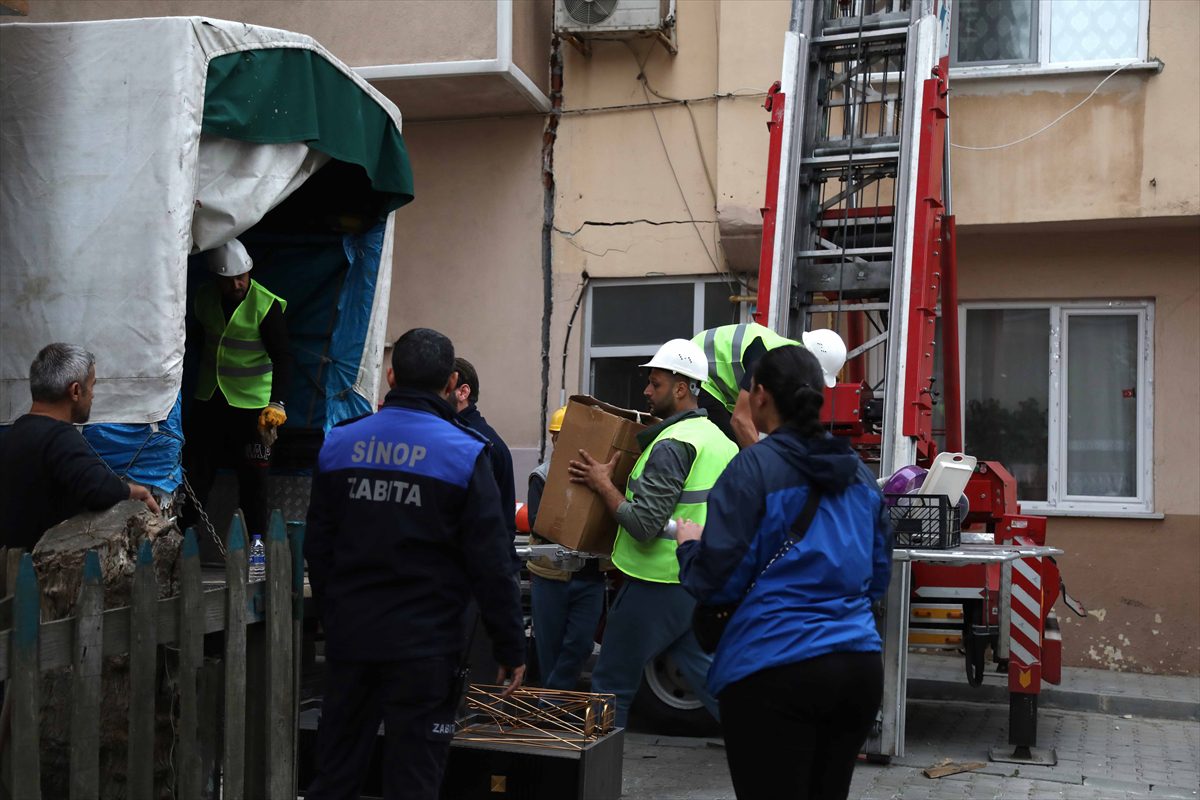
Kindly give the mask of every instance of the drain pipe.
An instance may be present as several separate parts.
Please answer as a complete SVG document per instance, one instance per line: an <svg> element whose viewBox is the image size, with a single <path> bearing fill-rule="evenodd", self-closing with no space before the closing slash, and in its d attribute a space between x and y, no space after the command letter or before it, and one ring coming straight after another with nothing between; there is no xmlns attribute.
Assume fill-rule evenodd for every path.
<svg viewBox="0 0 1200 800"><path fill-rule="evenodd" d="M543 220L541 246L543 295L543 308L541 330L541 394L539 452L539 463L545 460L547 443L548 405L551 356L550 352L553 303L552 241L555 209L554 147L561 115L563 76L561 41L557 36L552 39L550 61L550 92L551 106L544 129L542 152Z"/></svg>

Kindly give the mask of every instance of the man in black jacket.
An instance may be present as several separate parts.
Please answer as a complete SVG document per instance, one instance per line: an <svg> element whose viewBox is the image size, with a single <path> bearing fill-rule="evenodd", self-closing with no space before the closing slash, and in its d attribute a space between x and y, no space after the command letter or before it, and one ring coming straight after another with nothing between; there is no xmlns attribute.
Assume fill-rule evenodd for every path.
<svg viewBox="0 0 1200 800"><path fill-rule="evenodd" d="M509 681L509 692L519 686L524 676L524 634L518 586L510 568L515 556L506 520L514 511L502 507L485 439L458 423L449 401L455 384L453 346L448 338L430 329L413 329L396 340L387 377L391 390L379 412L331 429L322 448L314 475L304 550L312 589L326 635L326 688L317 743L316 774L307 798L357 798L381 720L385 725L384 790L386 798L437 799L461 688L464 611L470 594L477 600L500 667L497 682Z"/></svg>
<svg viewBox="0 0 1200 800"><path fill-rule="evenodd" d="M488 449L492 471L498 485L506 525L512 538L516 536L514 467L508 446L477 408L480 393L478 372L470 361L456 356L454 363L456 377L450 402L458 413L459 420L468 427L485 438L491 445ZM482 625L478 609L472 603L467 610L466 620L468 661L474 671L485 675L495 671L498 664L493 661L490 654L494 646ZM521 566L520 561L514 561L511 569L515 577Z"/></svg>
<svg viewBox="0 0 1200 800"><path fill-rule="evenodd" d="M459 356L455 361L456 383L451 401L463 422L469 427L482 435L491 443L490 460L500 492L502 505L506 512L506 522L512 534L516 536L515 517L515 486L514 469L510 451L505 442L480 412L477 405L479 398L479 379L477 371L471 363ZM510 508L512 513L507 513Z"/></svg>
<svg viewBox="0 0 1200 800"><path fill-rule="evenodd" d="M104 510L127 498L141 500L157 514L159 508L148 488L122 480L100 458L74 426L86 423L90 416L96 379L94 355L76 344L56 343L43 347L30 366L31 409L0 436L0 546L32 549L45 531L80 512Z"/></svg>

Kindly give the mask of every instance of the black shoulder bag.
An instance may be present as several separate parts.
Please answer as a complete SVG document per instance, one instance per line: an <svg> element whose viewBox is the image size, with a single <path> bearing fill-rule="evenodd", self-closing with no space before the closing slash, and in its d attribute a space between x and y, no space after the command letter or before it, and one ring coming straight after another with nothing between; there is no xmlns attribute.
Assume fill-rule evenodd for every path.
<svg viewBox="0 0 1200 800"><path fill-rule="evenodd" d="M701 648L705 653L714 653L729 621L741 603L754 587L759 579L775 561L781 557L794 545L800 542L805 536L821 500L821 493L812 485L804 507L790 528L788 538L746 590L741 600L729 604L709 605L698 604L693 610L692 629Z"/></svg>

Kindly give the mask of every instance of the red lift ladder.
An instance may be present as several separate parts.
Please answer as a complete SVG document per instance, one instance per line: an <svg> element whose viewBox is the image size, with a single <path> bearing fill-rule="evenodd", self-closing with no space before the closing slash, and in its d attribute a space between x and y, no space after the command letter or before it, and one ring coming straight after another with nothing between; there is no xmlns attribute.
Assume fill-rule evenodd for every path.
<svg viewBox="0 0 1200 800"><path fill-rule="evenodd" d="M938 451L933 428L935 400L935 331L940 308L957 309L953 218L950 214L949 153L947 138L950 0L794 0L781 80L767 97L771 132L756 321L793 338L809 328L834 327L848 341L847 381L828 393L824 417L836 433L850 436L860 453L886 476L904 464L928 463ZM1036 518L1019 518L1013 493L1011 507L999 507L991 547L968 549L956 563L978 565L979 574L1006 563L1002 615L1012 630L1001 630L1002 646L1017 671L1009 681L1013 699L1010 735L1017 756L1029 760L1036 737L1036 697L1041 681L1040 653L1029 653L1028 618L1011 614L1013 573L1025 577L1034 572L1050 581L1051 549L1044 547L1044 520L1038 538ZM898 552L882 627L885 641L885 696L876 735L868 742L867 754L886 758L903 754L911 562L923 560L921 553ZM959 393L957 314L943 317L945 439L947 450L962 451ZM1022 664L1009 641L1016 641L1033 664ZM999 467L988 476L1008 475Z"/></svg>

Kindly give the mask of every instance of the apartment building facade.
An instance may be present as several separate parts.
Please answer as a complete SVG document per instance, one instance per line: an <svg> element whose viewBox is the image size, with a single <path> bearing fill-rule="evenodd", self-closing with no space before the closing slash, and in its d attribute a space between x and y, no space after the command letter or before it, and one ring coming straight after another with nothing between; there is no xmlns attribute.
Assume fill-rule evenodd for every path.
<svg viewBox="0 0 1200 800"><path fill-rule="evenodd" d="M660 39L554 43L555 0L162 0L30 0L26 22L161 15L200 15L296 30L313 36L398 104L413 165L417 200L397 213L389 335L420 324L444 330L481 372L480 407L513 449L519 477L543 455L545 412L579 391L620 403L640 402L636 366L665 339L748 317L756 276L768 143L763 97L779 73L792 0L680 0L672 4L675 54ZM1170 0L957 0L951 80L952 185L958 232L967 448L1012 468L1025 511L1047 515L1068 587L1091 611L1063 626L1068 664L1150 672L1200 673L1200 472L1194 455L1200 448L1200 83L1200 5Z"/></svg>

